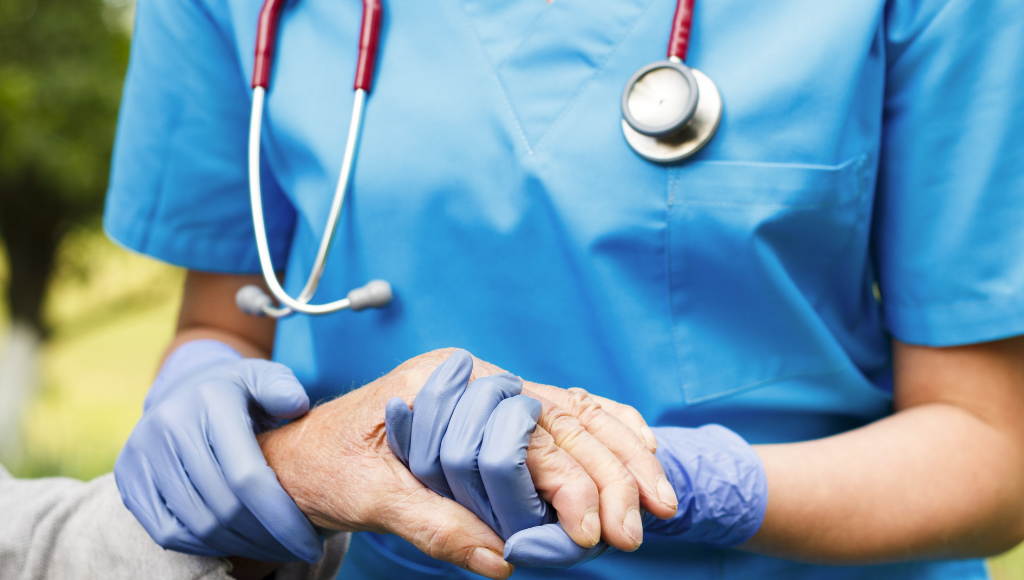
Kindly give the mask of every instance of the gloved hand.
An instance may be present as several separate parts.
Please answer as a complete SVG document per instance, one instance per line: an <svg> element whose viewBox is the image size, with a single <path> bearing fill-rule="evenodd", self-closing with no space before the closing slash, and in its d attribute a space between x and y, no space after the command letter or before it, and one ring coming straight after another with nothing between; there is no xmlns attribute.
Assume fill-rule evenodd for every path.
<svg viewBox="0 0 1024 580"><path fill-rule="evenodd" d="M599 523L594 516L589 534L583 534L581 540L588 547L580 547L556 521L559 514L539 495L527 464L527 453L542 407L540 401L521 395L522 381L511 374L503 373L477 379L467 390L473 359L466 351L457 351L448 360L436 369L416 397L412 411L400 397L389 400L385 414L387 438L393 453L428 487L468 508L506 540L527 529L540 526L576 548L572 557L573 564L595 557L608 548L603 542L593 547L600 535ZM549 568L558 566L553 556L543 561ZM507 543L504 556L511 563L509 550ZM521 554L511 554L524 562L529 561Z"/></svg>
<svg viewBox="0 0 1024 580"><path fill-rule="evenodd" d="M762 462L753 448L737 434L719 425L707 425L700 428L653 427L658 443L656 454L679 499L679 510L675 516L663 521L648 515L644 518L645 533L653 533L715 548L730 548L744 543L754 535L763 521L767 503L767 481ZM505 558L511 563L522 566L568 568L590 560L600 554L603 544L589 550L579 547L551 524L523 530L506 541Z"/></svg>
<svg viewBox="0 0 1024 580"><path fill-rule="evenodd" d="M388 400L385 415L388 443L394 453L424 485L470 509L504 539L523 528L554 520L554 512L538 495L525 467L526 451L541 410L540 402L521 395L522 381L514 375L503 373L477 379L471 389L467 389L473 365L472 357L467 352L459 350L438 367L415 398L413 412L401 398ZM515 505L489 501L489 495L499 498L506 497L505 490L517 485L521 492L512 496L516 501ZM493 432L495 428L511 436L503 438ZM495 410L503 407L516 410L499 414ZM488 489L488 481L501 487Z"/></svg>
<svg viewBox="0 0 1024 580"><path fill-rule="evenodd" d="M124 503L158 544L165 548L203 556L237 556L270 561L319 561L323 553L321 537L282 487L261 453L255 434L280 420L297 418L309 410L309 398L290 370L280 364L258 359L244 359L233 349L215 340L197 340L183 344L169 356L146 397L143 414L114 465L114 475Z"/></svg>
<svg viewBox="0 0 1024 580"><path fill-rule="evenodd" d="M386 408L387 439L393 451L425 485L471 509L506 540L504 558L514 565L566 569L593 559L611 549L604 541L590 547L575 542L553 518L551 507L537 497L526 463L526 450L540 411L536 401L519 395L521 381L507 373L493 383L480 378L466 391L473 360L466 354L463 360L451 360L433 374L416 399L412 410L400 399L392 399ZM710 425L699 429L655 428L659 444L656 455L681 502L679 512L667 521L645 515L645 530L715 547L730 547L746 541L760 526L766 505L767 485L760 459L746 441L722 426Z"/></svg>

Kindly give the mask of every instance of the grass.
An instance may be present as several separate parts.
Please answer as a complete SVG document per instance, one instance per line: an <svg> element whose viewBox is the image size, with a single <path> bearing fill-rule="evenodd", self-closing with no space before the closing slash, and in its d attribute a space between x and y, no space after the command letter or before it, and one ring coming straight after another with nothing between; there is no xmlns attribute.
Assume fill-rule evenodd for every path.
<svg viewBox="0 0 1024 580"><path fill-rule="evenodd" d="M46 317L54 332L43 347L41 362L41 383L26 411L24 437L24 460L11 470L20 477L37 477L57 475L88 479L110 471L120 449L141 414L142 401L164 349L173 334L180 295L182 272L120 249L92 230L73 234L61 250L59 264L46 305ZM990 560L992 575L995 580L1024 580L1024 545ZM5 279L3 265L0 261L0 283Z"/></svg>

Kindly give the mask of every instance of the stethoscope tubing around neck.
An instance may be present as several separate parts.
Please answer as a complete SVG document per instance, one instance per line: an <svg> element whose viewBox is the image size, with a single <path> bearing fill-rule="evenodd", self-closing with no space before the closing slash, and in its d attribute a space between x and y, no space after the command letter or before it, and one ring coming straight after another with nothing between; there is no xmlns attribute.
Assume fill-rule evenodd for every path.
<svg viewBox="0 0 1024 580"><path fill-rule="evenodd" d="M296 312L307 314L325 314L348 308L359 309L368 306L380 306L390 301L390 287L384 282L374 281L376 292L369 293L380 299L367 301L365 292L353 303L353 292L346 298L327 303L315 305L309 304L319 286L337 227L338 220L350 182L361 131L367 95L372 88L383 9L382 0L364 0L354 87L355 92L347 141L341 169L325 228L311 271L301 292L296 298L292 298L278 282L270 253L263 210L260 173L261 134L265 103L275 48L277 28L281 10L287 0L265 0L259 16L252 78L253 98L249 132L248 157L250 200L257 247L261 269L266 285L281 306L275 307L268 304L269 300L257 298L257 304L244 310L256 310L263 315L280 318ZM380 298L380 284L386 287L386 300Z"/></svg>
<svg viewBox="0 0 1024 580"><path fill-rule="evenodd" d="M295 312L307 314L324 314L348 308L350 303L348 298L318 305L308 304L316 292L325 268L326 259L335 235L337 223L350 182L365 109L366 91L360 88L355 91L349 132L340 174L319 248L311 272L301 293L294 299L286 292L277 280L270 253L263 212L260 172L261 132L265 95L264 87L254 88L248 154L250 199L258 252L263 276L273 296L284 308L264 308L264 314L274 317L283 317Z"/></svg>

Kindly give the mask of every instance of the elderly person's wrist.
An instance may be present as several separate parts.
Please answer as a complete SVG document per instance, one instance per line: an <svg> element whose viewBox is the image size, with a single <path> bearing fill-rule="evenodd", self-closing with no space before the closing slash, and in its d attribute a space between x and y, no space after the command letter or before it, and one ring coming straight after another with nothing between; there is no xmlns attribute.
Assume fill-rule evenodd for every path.
<svg viewBox="0 0 1024 580"><path fill-rule="evenodd" d="M326 472L320 468L323 453L331 453L329 444L334 438L332 433L318 433L324 423L330 424L330 420L324 421L321 416L331 413L330 404L314 409L303 418L277 429L260 434L257 439L268 465L274 470L281 485L314 526L329 529L341 529L336 519L331 514L331 495L345 493L345 489L332 489L330 479L336 479L339 474ZM337 464L336 469L346 469L345 464Z"/></svg>

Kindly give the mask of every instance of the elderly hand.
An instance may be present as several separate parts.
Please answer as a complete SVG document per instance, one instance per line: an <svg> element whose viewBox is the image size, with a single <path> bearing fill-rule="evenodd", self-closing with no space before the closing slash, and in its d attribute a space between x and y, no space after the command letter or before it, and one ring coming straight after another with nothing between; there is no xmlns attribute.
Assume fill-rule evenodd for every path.
<svg viewBox="0 0 1024 580"><path fill-rule="evenodd" d="M531 441L530 470L539 491L565 480L559 467L545 463L559 456L546 452L554 446L564 451L583 468L596 484L600 495L600 520L603 540L620 550L631 551L639 547L643 537L641 509L657 519L668 519L676 514L678 503L675 490L655 456L658 440L638 411L629 406L591 394L580 388L565 389L524 380L522 393L541 402L542 410L537 422L538 427ZM506 372L491 364L474 358L473 378ZM576 540L576 536L567 526L566 531Z"/></svg>
<svg viewBox="0 0 1024 580"><path fill-rule="evenodd" d="M469 354L459 350L435 370L417 396L412 410L398 397L389 401L386 420L388 441L393 451L426 486L468 507L506 540L504 556L510 563L532 567L569 568L599 556L610 547L578 532L576 517L592 503L595 491L576 464L555 475L548 466L535 461L541 453L563 453L537 425L542 406L536 400L521 395L522 381L507 373L491 375L468 384L473 363ZM661 428L656 435L663 444L656 453L685 507L676 516L663 521L649 515L644 524L647 530L714 547L731 547L749 540L765 515L766 485L762 464L753 449L737 435L718 425L709 425L699 429ZM559 484L563 497L552 494L551 483ZM555 517L545 499L555 505L559 524L553 523Z"/></svg>
<svg viewBox="0 0 1024 580"><path fill-rule="evenodd" d="M516 559L543 567L569 567L602 554L609 546L600 540L597 488L581 467L554 443L551 437L536 426L542 406L537 400L521 395L522 380L504 372L468 382L474 361L466 351L457 351L436 370L416 397L412 411L400 397L389 401L386 412L387 440L392 450L427 487L468 507L506 540L536 530L516 551L511 540L505 545L505 558L515 565ZM560 549L553 552L535 540L538 529L555 535Z"/></svg>
<svg viewBox="0 0 1024 580"><path fill-rule="evenodd" d="M553 504L564 532L579 545L590 549L600 538L627 552L636 549L642 540L637 480L648 484L641 487L659 517L669 517L675 513L675 492L668 487L669 501L651 500L652 490L664 490L667 484L660 466L639 437L649 430L634 410L608 401L606 405L636 425L635 432L603 409L601 404L581 390L569 391L533 384L529 394L537 400L517 396L523 389L521 380L479 360L475 363L465 351L457 351L431 377L415 399L415 415L402 400L394 399L388 403L388 436L393 450L421 481L435 491L464 504L506 538L523 529L553 520L536 494ZM519 421L510 423L493 444L490 457L484 454L483 433L494 425L487 422L499 404L519 409ZM515 472L517 425L531 421L521 450L530 469ZM488 476L495 485L517 486L520 490L485 489ZM539 392L568 401L569 410L557 406ZM495 373L478 380L467 390L470 373ZM587 431L588 426L610 443L611 450ZM520 501L518 491L533 493ZM488 473L484 458L497 473ZM533 431L538 418L537 414L543 426ZM600 493L600 511L597 504L597 489Z"/></svg>
<svg viewBox="0 0 1024 580"><path fill-rule="evenodd" d="M314 525L335 530L392 533L402 537L433 558L446 561L490 578L507 578L514 569L502 559L503 542L490 528L464 507L431 491L417 480L391 452L385 440L384 411L387 400L395 396L413 398L433 370L446 358L447 354L429 353L406 362L384 377L314 409L307 415L281 428L259 435L259 442L269 466L275 471L282 486Z"/></svg>
<svg viewBox="0 0 1024 580"><path fill-rule="evenodd" d="M502 559L503 543L491 529L464 507L423 487L391 452L385 441L384 413L387 401L395 396L410 404L433 371L455 351L451 348L414 357L380 379L310 412L306 417L259 437L263 452L284 488L315 525L338 530L365 530L399 534L430 556L494 578L510 575L511 567ZM529 383L523 391L541 401L543 409L538 422L550 439L544 446L545 453L534 454L538 473L548 474L550 482L539 486L551 490L552 498L561 493L568 504L573 495L559 483L571 478L559 476L571 472L576 482L581 468L597 487L602 538L631 551L643 541L639 506L669 516L675 512L675 498L670 486L667 501L655 499L663 473L647 441L655 441L638 415L628 407L613 408L618 414L609 413L582 391L575 392ZM579 513L578 522L566 529L583 543L593 542L592 536L585 532L583 520L590 500L575 499L575 507L562 507L566 513ZM482 377L502 372L496 367L474 359L473 374Z"/></svg>

